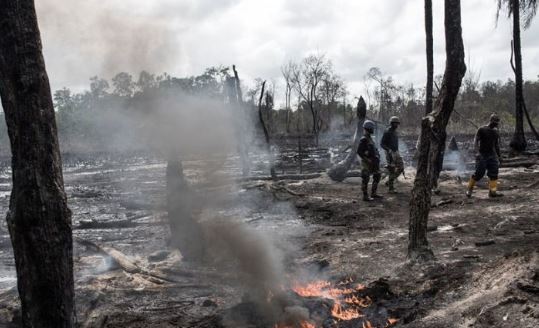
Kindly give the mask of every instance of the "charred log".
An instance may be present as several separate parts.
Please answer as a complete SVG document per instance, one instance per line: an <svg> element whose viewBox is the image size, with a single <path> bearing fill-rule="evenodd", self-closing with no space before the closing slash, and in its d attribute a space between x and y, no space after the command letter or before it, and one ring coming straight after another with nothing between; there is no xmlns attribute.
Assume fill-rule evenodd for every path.
<svg viewBox="0 0 539 328"><path fill-rule="evenodd" d="M357 156L357 151L362 134L363 128L362 127L366 117L366 104L362 96L358 101L357 108L357 112L356 110L358 120L354 137L351 147L350 151L344 160L339 163L328 170L328 175L332 180L336 181L341 182L347 177L347 173L352 165Z"/></svg>

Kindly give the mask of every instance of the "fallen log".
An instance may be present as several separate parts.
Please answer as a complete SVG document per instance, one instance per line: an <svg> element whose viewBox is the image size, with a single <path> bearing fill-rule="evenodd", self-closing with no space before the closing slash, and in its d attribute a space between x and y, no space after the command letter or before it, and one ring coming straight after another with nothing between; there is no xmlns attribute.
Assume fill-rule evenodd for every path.
<svg viewBox="0 0 539 328"><path fill-rule="evenodd" d="M347 179L349 177L361 177L361 171L350 171L346 173L346 174Z"/></svg>
<svg viewBox="0 0 539 328"><path fill-rule="evenodd" d="M493 240L484 240L486 241L481 241L475 242L475 246L478 247L488 246L491 245L495 244L495 241Z"/></svg>
<svg viewBox="0 0 539 328"><path fill-rule="evenodd" d="M133 222L133 219L122 220L104 221L98 221L93 219L91 220L80 220L79 225L74 228L78 230L89 229L105 229L124 228L136 227L139 223Z"/></svg>
<svg viewBox="0 0 539 328"><path fill-rule="evenodd" d="M88 249L100 254L110 257L117 266L124 271L131 274L139 274L144 275L149 277L148 281L157 282L153 279L157 279L168 282L177 283L178 281L162 275L151 271L145 268L141 267L135 263L124 254L118 250L111 247L102 247L88 240L84 240L76 237L75 241L84 246Z"/></svg>
<svg viewBox="0 0 539 328"><path fill-rule="evenodd" d="M505 163L507 162L501 162L503 163L499 166L502 168L514 168L521 167L528 168L533 166L539 164L539 162L537 161L528 160L526 161L516 161Z"/></svg>
<svg viewBox="0 0 539 328"><path fill-rule="evenodd" d="M260 177L255 176L242 178L239 180L244 181L259 181L280 180L306 180L318 178L322 176L322 174L320 173L313 173L309 174L296 174L282 175L278 176L274 179L273 177L269 176L258 176Z"/></svg>
<svg viewBox="0 0 539 328"><path fill-rule="evenodd" d="M539 164L539 161L535 160L515 160L509 161L511 160L506 160L501 163L500 167L503 168L514 168L521 167L528 168ZM474 167L476 163L474 162L467 162L466 165L468 167Z"/></svg>

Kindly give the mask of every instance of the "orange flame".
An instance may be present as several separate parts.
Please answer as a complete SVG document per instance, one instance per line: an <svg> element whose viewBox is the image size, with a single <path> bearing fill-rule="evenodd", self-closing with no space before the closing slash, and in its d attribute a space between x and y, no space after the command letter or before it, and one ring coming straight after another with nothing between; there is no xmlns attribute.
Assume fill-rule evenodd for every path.
<svg viewBox="0 0 539 328"><path fill-rule="evenodd" d="M400 319L390 318L388 320L388 326L390 326L396 324L399 320Z"/></svg>
<svg viewBox="0 0 539 328"><path fill-rule="evenodd" d="M364 316L360 309L370 307L373 303L372 299L367 296L363 298L353 294L359 291L363 290L367 287L361 284L356 284L352 287L347 287L354 283L352 277L340 282L336 285L332 285L329 281L320 280L311 282L304 285L297 284L291 289L301 297L319 297L333 300L334 304L331 310L331 314L336 320L347 321L356 319ZM273 328L315 328L315 325L307 321L304 321L293 326L283 324L277 325ZM389 317L386 327L390 327L400 320ZM369 320L362 323L362 328L374 328Z"/></svg>
<svg viewBox="0 0 539 328"><path fill-rule="evenodd" d="M300 325L295 325L289 326L291 325L277 324L273 327L275 328L316 328L315 325L307 321L303 321L298 324Z"/></svg>
<svg viewBox="0 0 539 328"><path fill-rule="evenodd" d="M303 286L296 286L292 287L292 290L298 294L299 296L306 297L322 297L324 294L323 290L327 288L331 285L330 282L326 281L316 281Z"/></svg>
<svg viewBox="0 0 539 328"><path fill-rule="evenodd" d="M357 296L353 295L353 296L345 298L345 302L349 304L358 306L364 308L366 308L372 305L372 301L368 296L365 298L358 298Z"/></svg>
<svg viewBox="0 0 539 328"><path fill-rule="evenodd" d="M362 317L362 315L358 310L354 309L343 309L340 303L339 302L335 302L331 312L333 317L337 319L345 321L352 320L357 318Z"/></svg>

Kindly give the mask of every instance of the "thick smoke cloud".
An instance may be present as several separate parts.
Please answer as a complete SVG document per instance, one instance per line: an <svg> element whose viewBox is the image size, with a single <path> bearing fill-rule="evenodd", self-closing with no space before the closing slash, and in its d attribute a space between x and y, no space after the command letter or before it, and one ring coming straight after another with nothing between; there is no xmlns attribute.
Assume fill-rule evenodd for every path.
<svg viewBox="0 0 539 328"><path fill-rule="evenodd" d="M144 12L146 6L136 1L127 2L86 0L81 1L44 0L36 3L40 27L44 44L44 51L53 87L79 87L91 76L97 75L109 78L120 71L137 72L143 70L159 72L174 66L174 63L181 59L181 47L176 37L178 27L173 21L162 19L157 15Z"/></svg>

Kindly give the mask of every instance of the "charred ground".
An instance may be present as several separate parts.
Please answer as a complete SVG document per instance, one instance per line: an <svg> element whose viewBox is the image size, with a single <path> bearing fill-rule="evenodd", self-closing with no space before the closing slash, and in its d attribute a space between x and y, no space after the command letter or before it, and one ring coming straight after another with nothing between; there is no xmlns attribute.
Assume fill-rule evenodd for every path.
<svg viewBox="0 0 539 328"><path fill-rule="evenodd" d="M197 195L212 206L198 213L203 220L213 215L244 221L250 226L274 237L279 248L286 252L285 263L289 274L305 270L307 279L324 279L333 283L344 281L364 284L375 306L372 311L400 319L397 324L412 327L503 327L508 326L535 327L539 319L539 254L538 192L539 165L501 169L500 178L505 197L494 200L488 198L486 187L481 183L472 200L464 197L466 174L453 171L443 172L441 179L441 194L433 196L429 238L438 261L425 266L411 265L405 261L408 232L408 206L414 169L408 168L398 184L399 193L377 202L365 203L359 200L360 178L350 177L342 183L335 183L324 175L309 180L284 180L276 182L255 178L246 180L228 179L239 170L230 162L184 161L186 175L197 191ZM104 158L99 161L73 157L65 167L66 188L74 216L75 257L78 317L80 327L217 327L227 324L226 319L238 311L251 313L249 294L241 286L241 275L235 274L234 263L188 263L181 260L180 253L168 249L165 202L165 164L149 156L127 156L123 158ZM11 248L6 228L2 222L0 246L2 285L0 320L2 326L18 327L19 307L15 285ZM328 159L324 151L305 153L304 173L318 173ZM8 207L9 170L4 169L2 177L3 196L0 200L4 214ZM325 322L326 326L353 327L349 321ZM265 322L244 320L244 326L265 326ZM525 162L539 162L537 155L526 156ZM324 302L316 298L302 302ZM290 159L298 155L289 150ZM265 169L261 163L255 169ZM371 319L374 326L382 325Z"/></svg>

